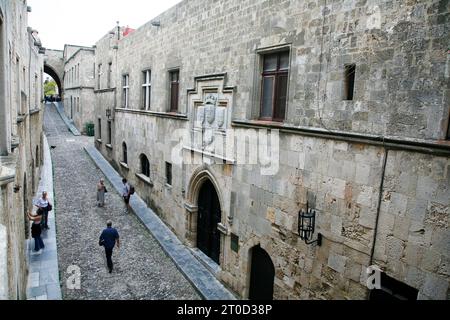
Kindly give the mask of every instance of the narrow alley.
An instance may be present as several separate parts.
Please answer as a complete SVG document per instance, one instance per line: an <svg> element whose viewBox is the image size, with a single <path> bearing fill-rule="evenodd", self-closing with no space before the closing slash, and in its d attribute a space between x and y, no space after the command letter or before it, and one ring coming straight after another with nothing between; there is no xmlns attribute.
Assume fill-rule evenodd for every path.
<svg viewBox="0 0 450 320"><path fill-rule="evenodd" d="M106 208L96 207L96 185L103 175L84 151L84 147L93 142L90 137L75 137L70 133L53 105L46 105L45 130L51 149L54 171L55 196L60 277L62 283L63 299L74 300L82 299L107 300L195 300L200 298L195 290L166 255L155 240L133 214L125 214L123 201L110 184L106 184L108 191ZM110 218L121 235L121 249L115 249L113 257L115 269L111 276L107 271L103 248L98 245L98 238ZM81 269L81 290L67 288L67 279L71 274L67 272L72 265Z"/></svg>

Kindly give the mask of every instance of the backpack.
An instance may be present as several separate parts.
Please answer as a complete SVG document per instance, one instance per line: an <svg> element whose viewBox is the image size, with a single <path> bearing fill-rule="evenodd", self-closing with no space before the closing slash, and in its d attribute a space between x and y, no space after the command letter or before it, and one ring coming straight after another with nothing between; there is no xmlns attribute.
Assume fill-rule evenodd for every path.
<svg viewBox="0 0 450 320"><path fill-rule="evenodd" d="M130 185L130 190L129 194L132 195L136 194L135 193L135 189L134 186Z"/></svg>

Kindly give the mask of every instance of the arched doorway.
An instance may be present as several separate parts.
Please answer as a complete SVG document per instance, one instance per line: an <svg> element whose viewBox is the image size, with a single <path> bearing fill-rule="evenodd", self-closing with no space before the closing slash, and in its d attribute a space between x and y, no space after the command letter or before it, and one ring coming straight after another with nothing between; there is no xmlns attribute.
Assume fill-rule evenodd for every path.
<svg viewBox="0 0 450 320"><path fill-rule="evenodd" d="M214 186L210 180L206 180L203 184L200 190L198 200L197 240L197 247L214 261L220 265L221 232L218 229L218 224L221 223L221 209L218 195Z"/></svg>
<svg viewBox="0 0 450 320"><path fill-rule="evenodd" d="M268 253L264 250L258 245L251 250L251 270L250 281L249 300L259 300L268 301L273 300L273 296L275 275L275 268L273 263Z"/></svg>

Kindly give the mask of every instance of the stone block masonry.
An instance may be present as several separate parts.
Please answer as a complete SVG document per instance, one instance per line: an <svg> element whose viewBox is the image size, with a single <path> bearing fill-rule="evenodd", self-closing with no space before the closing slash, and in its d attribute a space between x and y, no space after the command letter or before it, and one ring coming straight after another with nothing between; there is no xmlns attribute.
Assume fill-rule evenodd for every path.
<svg viewBox="0 0 450 320"><path fill-rule="evenodd" d="M192 0L182 2L156 18L162 26L155 27L148 23L109 48L107 35L97 43L96 65L113 64L110 89L104 75L97 76L96 107L97 147L116 169L133 183L141 196L186 245L200 248L220 265L219 277L242 298L254 297L256 290L252 280L264 266L273 287L272 297L278 299L366 299L368 294L366 269L372 264L378 264L386 274L418 291L418 299L445 299L448 289L448 220L450 200L449 160L450 144L446 141L449 117L446 66L449 53L441 39L448 38L450 23L447 18L450 8L446 1L431 0L416 2L332 1L220 1ZM232 129L240 136L251 136L251 132L269 130L279 132L277 170L268 176L263 174L264 162L240 163L239 159L250 158L254 143L248 142L227 157L210 146L230 135ZM261 111L264 100L262 85L269 75L262 72L270 56L288 51L286 108L282 117L269 122ZM308 206L317 210L316 231L324 235L322 247L306 245L298 236L298 212ZM183 145L179 155L185 162L176 164L173 155L178 143L173 135L180 130L199 140ZM149 109L143 103L143 72L151 69L151 101ZM202 197L209 192L218 199L208 210ZM172 181L168 184L167 163L171 164ZM179 71L179 80L173 81L173 70ZM106 117L106 109L116 109L113 115ZM108 136L108 121L112 126L111 140ZM254 269L251 261L260 261ZM210 230L210 218L215 220Z"/></svg>

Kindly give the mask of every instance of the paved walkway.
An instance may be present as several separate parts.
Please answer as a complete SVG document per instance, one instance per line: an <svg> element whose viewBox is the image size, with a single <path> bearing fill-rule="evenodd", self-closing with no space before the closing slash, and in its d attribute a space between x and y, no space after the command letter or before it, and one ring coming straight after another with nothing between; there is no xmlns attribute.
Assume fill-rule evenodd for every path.
<svg viewBox="0 0 450 320"><path fill-rule="evenodd" d="M57 235L58 259L62 284L62 295L65 300L197 300L201 299L196 290L162 249L145 227L134 214L125 214L123 201L112 185L105 183L108 190L106 208L96 207L96 186L100 178L106 178L83 149L93 144L93 138L83 136L75 137L67 128L54 106L47 106L45 116L45 128L51 150L54 167L55 201L57 209ZM108 220L112 220L121 237L121 250L114 250L113 260L115 265L113 274L109 274L105 261L104 249L98 245L98 239Z"/></svg>
<svg viewBox="0 0 450 320"><path fill-rule="evenodd" d="M172 259L205 299L210 300L234 300L235 298L215 277L206 267L195 258L189 249L180 242L180 241L152 210L148 208L144 201L137 194L132 197L130 203L133 210L146 227L156 239L164 250ZM120 195L122 184L122 178L104 158L96 148L90 146L85 148L86 151L96 164L103 172L109 181Z"/></svg>
<svg viewBox="0 0 450 320"><path fill-rule="evenodd" d="M60 116L66 125L69 130L71 131L74 136L81 136L81 134L78 130L73 123L66 115L64 111L64 107L62 102L54 102L53 104L56 108Z"/></svg>
<svg viewBox="0 0 450 320"><path fill-rule="evenodd" d="M29 272L27 292L27 299L32 300L61 300L61 291L59 277L56 237L55 213L58 208L54 205L54 210L49 213L48 222L50 230L43 232L43 239L45 248L40 255L33 252L34 246L34 239L28 240L28 252ZM44 153L41 179L37 194L36 199L40 197L43 191L47 191L51 203L54 204L53 177L52 160L51 161L50 150L45 136L43 142Z"/></svg>

